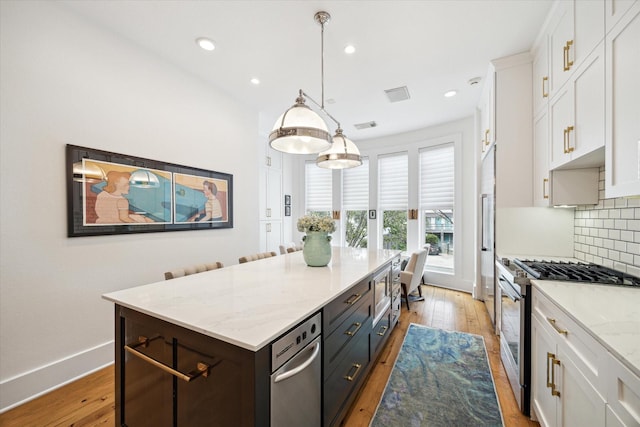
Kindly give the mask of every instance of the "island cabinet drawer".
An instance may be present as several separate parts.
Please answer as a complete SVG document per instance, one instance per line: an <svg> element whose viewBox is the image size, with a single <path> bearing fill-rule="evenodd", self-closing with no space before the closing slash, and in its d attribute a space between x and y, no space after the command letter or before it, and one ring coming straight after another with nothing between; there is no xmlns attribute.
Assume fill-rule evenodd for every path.
<svg viewBox="0 0 640 427"><path fill-rule="evenodd" d="M370 277L367 277L331 302L323 308L323 334L326 336L330 334L348 318L362 300L367 299L371 301L372 297Z"/></svg>
<svg viewBox="0 0 640 427"><path fill-rule="evenodd" d="M331 334L327 336L324 342L324 362L325 376L329 375L336 367L338 363L348 350L350 344L358 339L362 334L366 335L369 333L371 321L371 305L368 300L362 300L356 305L355 309Z"/></svg>
<svg viewBox="0 0 640 427"><path fill-rule="evenodd" d="M391 308L389 308L374 327L371 333L370 344L371 342L371 359L372 361L376 359L379 353L384 346L383 345L387 340L391 332L392 328L392 312Z"/></svg>
<svg viewBox="0 0 640 427"><path fill-rule="evenodd" d="M596 386L603 387L603 372L606 361L606 350L593 336L577 323L564 311L549 298L534 287L533 292L532 307L533 315L538 317L545 326L548 332L554 336L560 345L575 356L572 360L589 381Z"/></svg>
<svg viewBox="0 0 640 427"><path fill-rule="evenodd" d="M359 387L366 375L369 363L369 334L361 334L348 348L347 354L341 359L336 368L326 379L324 383L323 418L325 426L339 425L340 420L345 414L357 394ZM371 319L369 319L363 327L371 329Z"/></svg>

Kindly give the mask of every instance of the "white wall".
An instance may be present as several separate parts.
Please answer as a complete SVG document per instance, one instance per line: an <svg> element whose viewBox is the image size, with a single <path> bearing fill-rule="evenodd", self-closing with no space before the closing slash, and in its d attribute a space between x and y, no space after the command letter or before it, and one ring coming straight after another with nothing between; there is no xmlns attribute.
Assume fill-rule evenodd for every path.
<svg viewBox="0 0 640 427"><path fill-rule="evenodd" d="M258 176L253 156L258 128L257 115L220 92L115 35L102 31L52 2L1 2L0 114L0 410L113 361L113 305L100 297L107 292L161 280L165 270L205 261L219 260L226 264L235 264L239 255L258 251L258 220L256 196ZM157 233L132 235L66 238L65 147L67 143L229 173L234 175L234 229Z"/></svg>

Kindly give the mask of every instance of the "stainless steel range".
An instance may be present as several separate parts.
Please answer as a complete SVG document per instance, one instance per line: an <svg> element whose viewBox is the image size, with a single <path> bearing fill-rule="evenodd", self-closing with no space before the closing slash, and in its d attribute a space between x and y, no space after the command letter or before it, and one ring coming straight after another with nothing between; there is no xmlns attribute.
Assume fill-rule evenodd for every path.
<svg viewBox="0 0 640 427"><path fill-rule="evenodd" d="M530 280L548 280L567 281L605 285L640 287L640 278L606 267L590 263L541 260L503 259L496 261L496 269L501 296L499 301L501 358L520 409L526 415L530 415L531 355L531 321Z"/></svg>
<svg viewBox="0 0 640 427"><path fill-rule="evenodd" d="M533 278L543 280L575 281L593 283L640 287L640 278L606 267L590 263L546 261L526 260L513 259L515 263Z"/></svg>

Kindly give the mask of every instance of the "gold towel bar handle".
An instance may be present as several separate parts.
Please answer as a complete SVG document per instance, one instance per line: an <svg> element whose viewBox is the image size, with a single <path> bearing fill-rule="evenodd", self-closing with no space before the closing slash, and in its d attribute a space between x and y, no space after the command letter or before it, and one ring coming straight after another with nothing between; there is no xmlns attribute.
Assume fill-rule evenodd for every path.
<svg viewBox="0 0 640 427"><path fill-rule="evenodd" d="M125 345L124 348L126 351L139 358L187 382L189 382L201 376L208 377L211 366L203 362L198 362L196 365L196 369L188 373L184 373L174 369L159 361L137 350L137 347L146 347L150 340L143 336L141 336L138 343L134 345Z"/></svg>

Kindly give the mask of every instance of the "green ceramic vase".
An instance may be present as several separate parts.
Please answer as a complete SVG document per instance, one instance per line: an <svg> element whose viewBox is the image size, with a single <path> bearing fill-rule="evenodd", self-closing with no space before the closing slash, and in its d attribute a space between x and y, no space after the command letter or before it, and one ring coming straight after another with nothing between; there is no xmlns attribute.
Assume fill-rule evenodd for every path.
<svg viewBox="0 0 640 427"><path fill-rule="evenodd" d="M330 262L332 254L330 245L331 237L325 232L316 232L308 231L303 238L304 245L303 248L303 254L306 264L313 267L321 267L325 266Z"/></svg>

